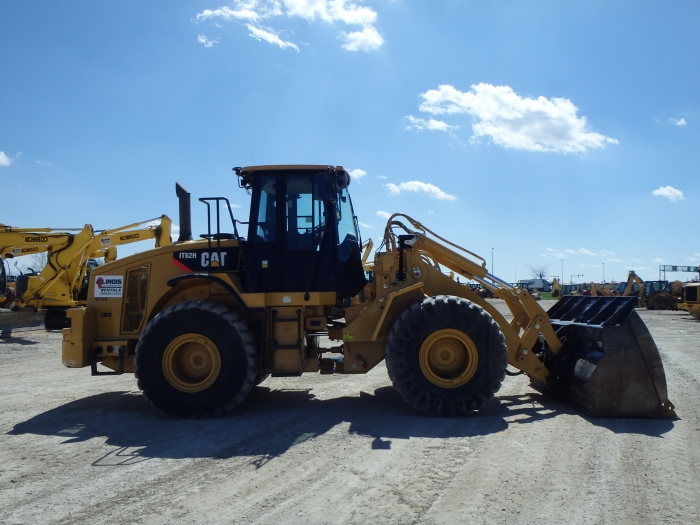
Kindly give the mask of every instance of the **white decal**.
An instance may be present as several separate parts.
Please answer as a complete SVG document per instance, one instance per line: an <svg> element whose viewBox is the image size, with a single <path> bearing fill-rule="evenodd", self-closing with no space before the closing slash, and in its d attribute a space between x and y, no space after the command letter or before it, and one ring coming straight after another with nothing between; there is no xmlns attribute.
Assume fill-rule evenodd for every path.
<svg viewBox="0 0 700 525"><path fill-rule="evenodd" d="M108 297L117 298L122 297L123 285L124 276L96 276L95 282L94 297Z"/></svg>
<svg viewBox="0 0 700 525"><path fill-rule="evenodd" d="M219 260L219 252L214 252L210 254L206 252L203 252L201 258L201 266L206 267L210 266L213 267L224 266L227 253L225 252L221 252L221 259Z"/></svg>
<svg viewBox="0 0 700 525"><path fill-rule="evenodd" d="M111 245L111 238L109 237L104 237L100 239L100 241L102 246L106 246Z"/></svg>

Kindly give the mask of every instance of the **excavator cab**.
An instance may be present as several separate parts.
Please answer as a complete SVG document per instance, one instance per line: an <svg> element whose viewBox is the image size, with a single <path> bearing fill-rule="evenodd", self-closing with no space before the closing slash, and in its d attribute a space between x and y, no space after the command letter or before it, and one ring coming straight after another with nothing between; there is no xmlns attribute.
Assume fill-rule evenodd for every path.
<svg viewBox="0 0 700 525"><path fill-rule="evenodd" d="M250 168L235 168L240 180L240 185L252 193L247 238L241 244L244 265L243 280L247 292L296 292L335 291L343 298L352 297L359 293L366 283L361 256L361 241L348 189L350 175L341 167L313 166L258 166Z"/></svg>

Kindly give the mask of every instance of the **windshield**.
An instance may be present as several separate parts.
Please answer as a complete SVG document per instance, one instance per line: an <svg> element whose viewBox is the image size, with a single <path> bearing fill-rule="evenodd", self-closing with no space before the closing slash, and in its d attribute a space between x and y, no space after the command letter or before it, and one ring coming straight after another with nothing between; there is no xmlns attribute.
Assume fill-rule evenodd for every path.
<svg viewBox="0 0 700 525"><path fill-rule="evenodd" d="M348 257L354 247L359 247L359 234L356 227L354 212L352 206L351 200L346 188L344 188L338 192L338 196L336 210L338 230L338 243L339 247L338 252L340 261L345 261Z"/></svg>

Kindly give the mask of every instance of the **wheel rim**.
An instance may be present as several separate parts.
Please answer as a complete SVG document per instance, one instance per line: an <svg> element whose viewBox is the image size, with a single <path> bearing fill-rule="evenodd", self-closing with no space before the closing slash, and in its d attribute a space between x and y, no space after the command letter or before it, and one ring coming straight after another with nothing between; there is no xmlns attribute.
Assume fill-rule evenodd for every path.
<svg viewBox="0 0 700 525"><path fill-rule="evenodd" d="M207 337L197 334L188 333L180 336L173 340L167 347L163 356L163 369L166 380L177 390L188 393L194 393L202 391L212 385L219 375L221 368L221 360L219 351L215 344Z"/></svg>
<svg viewBox="0 0 700 525"><path fill-rule="evenodd" d="M476 346L469 336L458 330L452 329L443 329L435 332L426 338L421 347L419 355L420 366L424 375L431 383L444 388L454 388L466 384L475 374L478 364L478 352Z"/></svg>

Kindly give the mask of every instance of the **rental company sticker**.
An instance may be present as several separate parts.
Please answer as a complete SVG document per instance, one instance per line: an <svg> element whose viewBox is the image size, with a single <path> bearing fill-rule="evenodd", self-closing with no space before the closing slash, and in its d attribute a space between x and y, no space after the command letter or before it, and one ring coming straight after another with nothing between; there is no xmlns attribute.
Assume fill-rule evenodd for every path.
<svg viewBox="0 0 700 525"><path fill-rule="evenodd" d="M110 297L115 298L122 297L123 284L124 276L97 276L95 282L94 297Z"/></svg>

